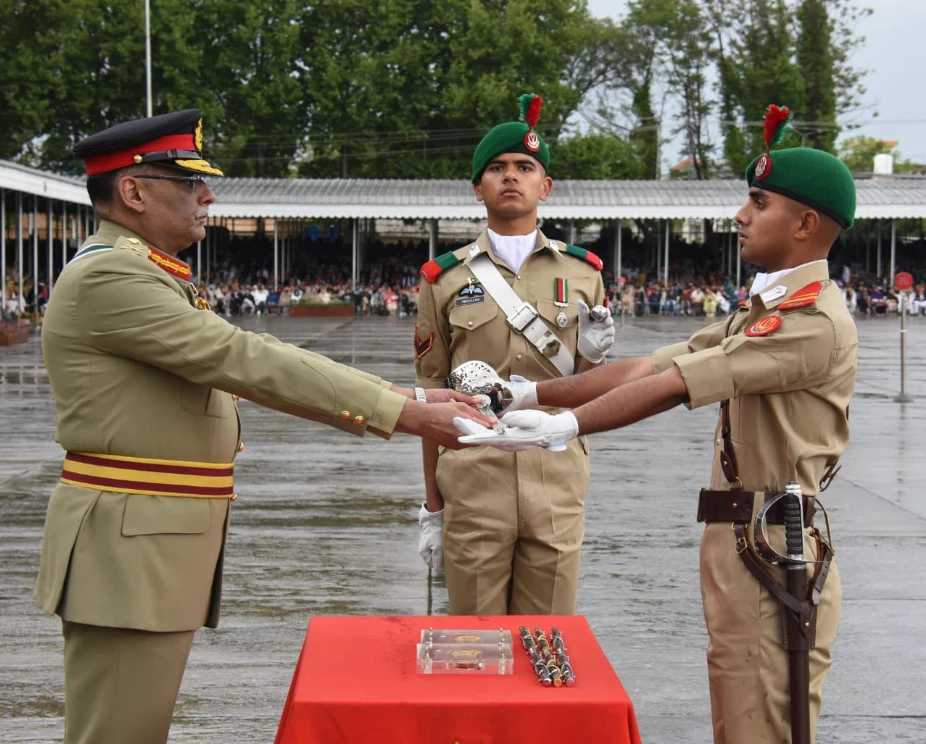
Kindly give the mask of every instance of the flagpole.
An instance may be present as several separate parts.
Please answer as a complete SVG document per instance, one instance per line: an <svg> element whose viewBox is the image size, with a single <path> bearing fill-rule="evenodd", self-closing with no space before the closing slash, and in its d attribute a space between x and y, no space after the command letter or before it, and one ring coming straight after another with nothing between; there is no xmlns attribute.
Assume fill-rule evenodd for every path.
<svg viewBox="0 0 926 744"><path fill-rule="evenodd" d="M146 76L147 98L147 117L152 117L152 90L151 67L151 47L150 24L150 0L145 0L145 30L146 52Z"/></svg>

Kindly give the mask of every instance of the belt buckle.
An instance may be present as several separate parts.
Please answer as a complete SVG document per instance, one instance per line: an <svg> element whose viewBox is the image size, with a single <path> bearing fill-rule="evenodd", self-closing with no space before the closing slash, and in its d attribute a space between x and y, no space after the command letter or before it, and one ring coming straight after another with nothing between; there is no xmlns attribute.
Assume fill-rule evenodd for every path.
<svg viewBox="0 0 926 744"><path fill-rule="evenodd" d="M731 523L731 528L734 532L736 538L735 543L735 549L737 554L741 554L748 549L748 542L745 534L742 536L736 536L736 525Z"/></svg>
<svg viewBox="0 0 926 744"><path fill-rule="evenodd" d="M523 333L524 329L538 317L539 313L531 304L525 301L518 308L513 316L505 318L508 325L519 333Z"/></svg>

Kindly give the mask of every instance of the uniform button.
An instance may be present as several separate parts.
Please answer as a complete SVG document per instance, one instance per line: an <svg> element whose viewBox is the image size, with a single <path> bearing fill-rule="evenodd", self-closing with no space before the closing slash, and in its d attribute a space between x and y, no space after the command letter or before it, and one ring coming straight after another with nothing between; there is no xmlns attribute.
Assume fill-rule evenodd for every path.
<svg viewBox="0 0 926 744"><path fill-rule="evenodd" d="M516 356L516 359L520 361L522 358L522 354L518 353Z"/></svg>
<svg viewBox="0 0 926 744"><path fill-rule="evenodd" d="M522 275L518 274L516 275L516 279L520 280Z"/></svg>
<svg viewBox="0 0 926 744"><path fill-rule="evenodd" d="M365 417L361 415L362 416L356 416L353 420L354 423L358 425L362 425L365 421Z"/></svg>
<svg viewBox="0 0 926 744"><path fill-rule="evenodd" d="M721 443L721 439L717 439L716 442L717 445L720 445Z"/></svg>
<svg viewBox="0 0 926 744"><path fill-rule="evenodd" d="M240 396L236 394L232 394L232 398L233 402L237 402L240 398Z"/></svg>
<svg viewBox="0 0 926 744"><path fill-rule="evenodd" d="M345 410L341 411L339 415L342 420L346 420L350 419L351 415L349 411Z"/></svg>
<svg viewBox="0 0 926 744"><path fill-rule="evenodd" d="M468 321L467 325L470 327L472 327L473 323L472 321Z"/></svg>
<svg viewBox="0 0 926 744"><path fill-rule="evenodd" d="M238 495L236 494L232 494L229 499L230 502L233 502L237 500L238 499Z"/></svg>
<svg viewBox="0 0 926 744"><path fill-rule="evenodd" d="M242 442L240 442L238 446L237 450L239 453L245 450L245 444Z"/></svg>

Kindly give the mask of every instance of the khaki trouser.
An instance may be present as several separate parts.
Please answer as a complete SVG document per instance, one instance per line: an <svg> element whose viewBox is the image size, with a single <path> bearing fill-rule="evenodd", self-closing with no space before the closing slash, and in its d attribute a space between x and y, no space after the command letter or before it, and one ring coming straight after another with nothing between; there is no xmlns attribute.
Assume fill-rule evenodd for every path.
<svg viewBox="0 0 926 744"><path fill-rule="evenodd" d="M588 455L584 443L573 439L564 453L538 449L513 454L485 447L443 452L437 464L437 482L445 501L443 545L446 580L450 603L450 614L572 614L575 609L581 547L584 531L584 505L589 479Z"/></svg>
<svg viewBox="0 0 926 744"><path fill-rule="evenodd" d="M87 625L63 621L65 684L65 744L165 744L182 678L195 631L161 633Z"/></svg>
<svg viewBox="0 0 926 744"><path fill-rule="evenodd" d="M702 540L700 555L702 601L710 642L707 654L715 744L787 744L791 741L788 654L782 647L781 606L747 570L735 549L735 537L730 523L707 524ZM842 593L838 570L833 560L817 612L816 649L810 651L810 708L811 740L815 737L822 697L822 686L831 663L830 649L837 633ZM767 530L773 545L781 552L785 552L782 526L769 526ZM815 542L805 535L805 556L815 556ZM772 573L776 580L785 586L785 570L775 568ZM748 538L754 539L751 525Z"/></svg>

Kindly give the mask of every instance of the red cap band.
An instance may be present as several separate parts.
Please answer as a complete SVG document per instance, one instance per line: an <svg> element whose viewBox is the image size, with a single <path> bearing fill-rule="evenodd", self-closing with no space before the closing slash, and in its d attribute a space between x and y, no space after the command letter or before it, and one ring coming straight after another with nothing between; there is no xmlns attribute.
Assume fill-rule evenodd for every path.
<svg viewBox="0 0 926 744"><path fill-rule="evenodd" d="M140 155L171 150L198 151L195 146L193 133L168 135L129 149L87 157L85 163L87 175L92 176L136 164L134 159L136 155Z"/></svg>

